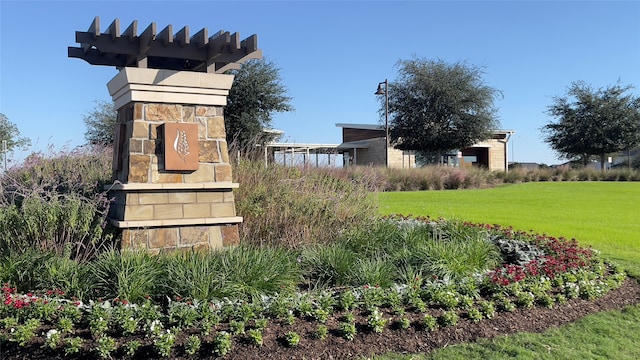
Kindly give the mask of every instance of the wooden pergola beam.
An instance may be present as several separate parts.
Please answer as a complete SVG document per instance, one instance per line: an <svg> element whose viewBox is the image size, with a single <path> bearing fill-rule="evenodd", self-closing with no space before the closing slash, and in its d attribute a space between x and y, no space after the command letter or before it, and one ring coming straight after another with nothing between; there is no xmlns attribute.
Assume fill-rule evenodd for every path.
<svg viewBox="0 0 640 360"><path fill-rule="evenodd" d="M189 27L185 26L174 34L172 25L168 25L158 33L156 22L151 23L141 34L137 35L138 22L134 20L122 34L120 30L120 23L117 18L111 23L105 33L100 33L100 17L95 17L87 32L76 32L76 41L81 47L68 47L68 57L80 58L94 65L110 65L120 68L128 66L164 68L170 69L221 73L227 70L238 68L241 63L249 59L258 58L262 56L257 44L257 36L253 35L246 39L242 40L239 34L221 30L209 37L207 28L202 29L190 37Z"/></svg>

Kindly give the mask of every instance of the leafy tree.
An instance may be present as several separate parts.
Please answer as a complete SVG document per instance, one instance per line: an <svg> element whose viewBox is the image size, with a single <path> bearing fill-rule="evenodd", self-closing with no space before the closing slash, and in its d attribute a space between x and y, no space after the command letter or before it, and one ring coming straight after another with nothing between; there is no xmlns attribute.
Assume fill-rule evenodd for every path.
<svg viewBox="0 0 640 360"><path fill-rule="evenodd" d="M291 98L286 95L287 89L282 85L279 70L274 63L265 59L251 60L243 64L239 70L234 70L229 72L235 76L227 101L227 105L224 111L228 144L233 144L242 149L255 142L262 143L272 140L267 133L263 133L264 129L270 128L273 114L279 112L293 111L293 107L290 104Z"/></svg>
<svg viewBox="0 0 640 360"><path fill-rule="evenodd" d="M95 103L95 107L89 111L83 116L83 120L86 126L85 137L88 143L95 145L109 145L113 144L115 137L115 131L117 120L117 113L112 102L97 100Z"/></svg>
<svg viewBox="0 0 640 360"><path fill-rule="evenodd" d="M548 108L547 113L558 119L558 122L549 122L541 129L545 135L544 140L561 156L569 160L579 158L585 166L592 156L599 156L603 171L607 154L629 149L640 144L640 99L628 93L632 86L623 86L619 82L615 85L595 90L589 85L582 81L572 82L565 96L557 96L553 98L553 103Z"/></svg>
<svg viewBox="0 0 640 360"><path fill-rule="evenodd" d="M16 125L9 120L4 114L0 113L0 145L2 140L6 140L7 144L7 152L12 152L16 148L24 148L28 147L31 143L30 139L20 136L20 133ZM4 150L0 147L0 152Z"/></svg>
<svg viewBox="0 0 640 360"><path fill-rule="evenodd" d="M489 138L491 130L496 128L498 124L493 100L500 92L482 83L482 69L462 63L449 64L440 60L414 59L400 61L397 65L399 69L398 79L390 83L388 88L390 140L394 147L403 150L416 150L422 152L434 152L440 154L446 150L462 149Z"/></svg>

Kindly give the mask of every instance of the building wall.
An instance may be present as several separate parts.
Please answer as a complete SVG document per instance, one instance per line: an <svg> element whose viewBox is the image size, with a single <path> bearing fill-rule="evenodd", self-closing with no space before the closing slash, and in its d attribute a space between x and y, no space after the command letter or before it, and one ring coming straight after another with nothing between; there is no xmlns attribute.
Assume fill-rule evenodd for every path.
<svg viewBox="0 0 640 360"><path fill-rule="evenodd" d="M505 140L497 139L492 139L476 144L472 148L484 147L489 149L488 160L488 166L489 170L496 171L502 171L506 170L506 144Z"/></svg>
<svg viewBox="0 0 640 360"><path fill-rule="evenodd" d="M368 148L356 149L355 154L353 149L350 150L350 156L353 156L354 160L351 164L367 166L384 165L386 160L385 149L385 138L376 138L370 140Z"/></svg>
<svg viewBox="0 0 640 360"><path fill-rule="evenodd" d="M350 164L364 166L378 166L385 165L386 161L385 148L385 140L383 136L382 138L371 139L368 144L368 148L353 149L349 150L349 156L353 157ZM389 157L388 159L390 168L411 168L415 167L415 153L407 151L397 150L399 149L389 148Z"/></svg>
<svg viewBox="0 0 640 360"><path fill-rule="evenodd" d="M384 166L386 161L384 131L360 129L343 128L343 142L350 142L355 141L368 140L368 148L364 149L357 149L355 152L355 161L351 160L350 164L369 166L373 165ZM493 171L503 171L507 170L507 143L505 138L496 139L494 138L477 144L463 151L463 154L472 155L478 155L478 163L464 163L463 160L461 166L483 166ZM389 148L389 167L394 168L411 168L415 166L415 153ZM350 149L348 153L351 158L354 154L354 149ZM474 149L486 149L489 151L474 151Z"/></svg>
<svg viewBox="0 0 640 360"><path fill-rule="evenodd" d="M415 152L411 151L407 151L399 150L392 147L389 151L389 168L415 168Z"/></svg>
<svg viewBox="0 0 640 360"><path fill-rule="evenodd" d="M385 130L373 130L361 129L343 128L343 142L350 142L371 139L377 138L385 136Z"/></svg>

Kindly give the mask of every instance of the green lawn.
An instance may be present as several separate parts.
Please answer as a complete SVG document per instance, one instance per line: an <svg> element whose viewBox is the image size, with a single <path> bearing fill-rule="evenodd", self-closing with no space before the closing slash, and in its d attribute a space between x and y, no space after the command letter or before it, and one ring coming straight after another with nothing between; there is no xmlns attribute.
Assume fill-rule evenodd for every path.
<svg viewBox="0 0 640 360"><path fill-rule="evenodd" d="M568 183L527 183L482 190L468 190L378 193L381 213L386 214L424 215L510 226L518 229L577 239L580 243L590 245L599 250L608 258L620 263L636 276L640 275L640 183L600 182L572 182ZM534 359L640 359L640 305L635 305L620 311L611 311L588 316L578 322L539 334L524 333L446 347L425 355L410 356L388 354L380 359L509 359L513 358Z"/></svg>
<svg viewBox="0 0 640 360"><path fill-rule="evenodd" d="M378 197L382 214L424 215L508 226L521 230L530 230L559 237L576 238L581 244L590 245L599 250L608 258L618 262L635 275L640 274L640 182L535 182L497 187L493 189L379 193Z"/></svg>
<svg viewBox="0 0 640 360"><path fill-rule="evenodd" d="M619 311L610 311L587 316L574 323L558 328L552 328L541 334L523 333L491 339L481 339L474 343L451 345L427 354L413 355L388 354L375 359L396 360L446 360L493 359L526 359L537 360L544 359L548 360L561 359L602 359L631 360L640 358L640 349L637 345L640 341L640 306L631 306Z"/></svg>

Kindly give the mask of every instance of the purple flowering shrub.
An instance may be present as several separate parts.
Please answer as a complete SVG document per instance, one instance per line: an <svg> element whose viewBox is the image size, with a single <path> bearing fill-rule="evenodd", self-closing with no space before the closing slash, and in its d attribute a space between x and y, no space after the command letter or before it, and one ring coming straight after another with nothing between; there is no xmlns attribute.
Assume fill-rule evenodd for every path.
<svg viewBox="0 0 640 360"><path fill-rule="evenodd" d="M110 183L111 150L98 147L80 147L73 150L51 151L46 154L41 152L32 154L21 164L8 169L0 178L0 249L4 254L17 253L27 250L39 250L52 251L60 255L66 255L78 261L84 261L90 259L104 246L111 241L112 235L106 226L106 216L108 211L109 201L104 185Z"/></svg>

